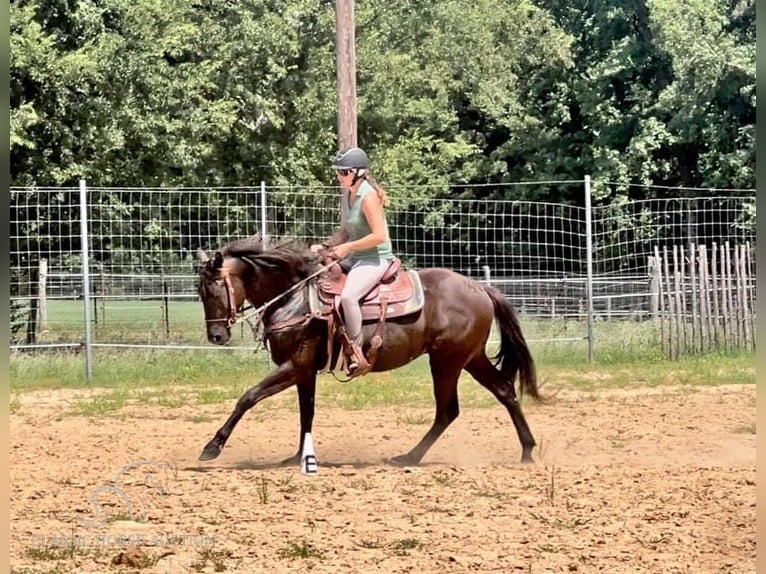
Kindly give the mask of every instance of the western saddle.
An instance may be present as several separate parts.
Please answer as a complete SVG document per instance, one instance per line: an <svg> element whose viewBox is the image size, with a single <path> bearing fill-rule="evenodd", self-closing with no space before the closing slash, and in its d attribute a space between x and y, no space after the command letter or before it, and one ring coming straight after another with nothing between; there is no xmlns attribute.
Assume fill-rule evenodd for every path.
<svg viewBox="0 0 766 574"><path fill-rule="evenodd" d="M386 319L400 317L416 313L422 309L424 301L423 288L418 273L414 270L401 270L402 263L398 258L393 261L376 286L361 299L361 307L363 323L377 323L373 336L369 339L369 349L366 357L357 357L367 363L366 368L347 373L349 379L366 374L373 368L379 349L383 342ZM315 317L327 321L328 333L327 363L321 372L332 372L351 356L353 352L351 342L346 331L340 301L340 296L348 276L339 264L335 264L309 285L309 303L311 314ZM337 354L337 359L333 361L335 353L338 338L344 352Z"/></svg>

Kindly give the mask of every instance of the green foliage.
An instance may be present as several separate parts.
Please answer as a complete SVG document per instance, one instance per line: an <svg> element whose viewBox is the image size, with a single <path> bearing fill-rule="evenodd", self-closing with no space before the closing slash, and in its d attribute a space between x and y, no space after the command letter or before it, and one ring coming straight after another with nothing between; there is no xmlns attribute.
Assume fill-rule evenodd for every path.
<svg viewBox="0 0 766 574"><path fill-rule="evenodd" d="M249 388L256 385L273 367L261 356L241 352L236 355L222 352L156 351L147 359L145 351L115 352L100 350L94 355L94 379L86 381L82 355L55 353L14 357L10 365L11 410L23 409L21 397L26 393L43 389L76 389L68 414L91 416L114 413L125 407L150 404L169 408L217 404L231 406ZM558 388L586 391L611 388L679 386L713 386L735 384L756 384L755 355L747 352L731 353L718 352L703 356L690 356L671 363L638 342L630 346L622 340L617 344L605 339L597 348L596 363L588 364L585 351L562 344L533 345L532 349L538 369L538 380L544 393L555 393ZM349 385L335 380L329 375L320 375L317 388L317 405L333 405L350 410L380 407L425 408L423 418L401 419L404 424L424 424L431 414L433 391L427 357L423 357L396 371L372 374ZM459 386L461 405L466 408L500 408L495 398L464 372ZM275 408L297 409L294 391L288 390L258 405L255 413L268 417L268 411ZM109 389L102 392L89 393L93 389Z"/></svg>
<svg viewBox="0 0 766 574"><path fill-rule="evenodd" d="M459 0L368 0L356 4L356 40L359 143L369 150L378 177L390 187L396 208L419 207L433 195L481 199L513 193L508 199L580 204L582 188L568 184L505 187L473 186L500 182L580 180L590 173L596 202L621 204L665 192L654 186L755 187L755 0L597 0L577 4L562 0L482 0L470 3ZM248 186L263 180L275 185L308 187L335 183L327 161L336 144L335 18L333 4L301 0L254 0L243 4L220 0L80 0L76 2L22 0L10 4L10 160L12 185L28 187L12 191L11 253L43 258L80 249L76 181L86 177L91 188L92 220L109 223L91 229L94 267L109 264L115 271L159 273L170 265L190 264L200 236L226 240L252 232L239 222L259 220L246 192L225 195L203 191L212 186ZM204 190L182 206L145 207L142 186L200 186ZM305 201L293 197L280 213L288 221L299 221ZM440 231L443 214L424 212L422 227ZM75 271L80 262L73 256L56 267ZM750 227L755 219L754 207L737 224ZM33 186L63 186L49 197ZM14 267L34 267L35 261L13 261ZM158 221L182 222L171 229Z"/></svg>
<svg viewBox="0 0 766 574"><path fill-rule="evenodd" d="M526 1L481 2L468 5L458 1L418 3L418 18L409 17L411 1L371 5L358 16L361 33L358 38L360 134L375 147L376 164L389 182L400 184L427 184L438 192L447 192L449 184L535 178L545 173L536 164L541 146L559 136L556 127L563 109L559 99L563 79L571 63L568 48L571 39L557 28L548 14Z"/></svg>
<svg viewBox="0 0 766 574"><path fill-rule="evenodd" d="M748 15L754 11L754 2L650 0L609 2L599 0L577 7L568 2L543 1L563 28L577 38L575 47L578 75L571 81L574 116L562 144L572 142L572 155L584 157L585 172L616 185L594 187L594 196L604 202L617 195L643 197L627 187L631 183L697 187L754 187L755 65L754 21Z"/></svg>
<svg viewBox="0 0 766 574"><path fill-rule="evenodd" d="M754 187L755 149L755 42L742 40L754 34L754 22L741 21L738 28L727 11L732 2L701 0L686 2L682 5L666 0L655 0L650 4L657 45L671 58L674 79L658 94L657 111L667 118L668 129L675 139L675 149L691 148L696 159L694 183L698 185L717 187ZM745 1L736 3L742 11L754 10L754 2ZM678 168L687 168L682 163Z"/></svg>
<svg viewBox="0 0 766 574"><path fill-rule="evenodd" d="M754 187L755 155L755 2L656 0L572 3L559 0L445 1L372 1L356 3L359 142L370 150L380 176L392 184L429 184L434 193L447 192L452 184L519 180L580 179L586 173L618 184L595 190L604 198L627 193L626 183ZM63 3L27 0L10 5L11 177L14 184L71 185L84 176L93 185L241 185L264 179L272 183L333 183L325 165L335 145L335 18L332 4L295 0L234 4L220 0L118 0ZM567 190L544 189L524 192L549 201L572 200Z"/></svg>

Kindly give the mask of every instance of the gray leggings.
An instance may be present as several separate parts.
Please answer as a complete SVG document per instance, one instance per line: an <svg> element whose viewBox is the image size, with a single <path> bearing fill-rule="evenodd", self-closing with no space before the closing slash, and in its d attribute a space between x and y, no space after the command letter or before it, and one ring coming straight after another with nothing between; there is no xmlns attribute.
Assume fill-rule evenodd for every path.
<svg viewBox="0 0 766 574"><path fill-rule="evenodd" d="M344 314L345 325L350 339L361 346L362 342L362 315L360 305L360 301L378 282L390 265L391 261L383 260L378 263L372 263L363 261L355 264L348 273L348 277L340 297L340 301Z"/></svg>

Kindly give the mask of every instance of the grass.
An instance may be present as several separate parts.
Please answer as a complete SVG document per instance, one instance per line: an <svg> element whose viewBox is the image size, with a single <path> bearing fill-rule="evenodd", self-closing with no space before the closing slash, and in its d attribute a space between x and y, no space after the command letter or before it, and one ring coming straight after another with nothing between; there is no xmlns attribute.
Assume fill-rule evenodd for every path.
<svg viewBox="0 0 766 574"><path fill-rule="evenodd" d="M393 551L395 555L400 556L407 556L410 554L409 550L415 550L421 547L421 543L417 539L409 538L397 540L390 544L390 547Z"/></svg>
<svg viewBox="0 0 766 574"><path fill-rule="evenodd" d="M261 504L267 504L270 498L269 491L269 480L261 475L258 479L257 491L259 500Z"/></svg>
<svg viewBox="0 0 766 574"><path fill-rule="evenodd" d="M71 559L77 556L86 555L89 553L88 549L79 547L74 545L60 547L38 546L31 546L26 549L26 553L29 558L36 561L56 561L60 560Z"/></svg>
<svg viewBox="0 0 766 574"><path fill-rule="evenodd" d="M136 403L155 405L170 409L186 405L232 404L249 388L257 384L274 366L263 351L254 352L250 333L245 328L235 345L245 340L251 349L216 348L209 344L210 350L141 349L97 347L93 351L93 378L86 379L84 358L81 352L57 351L12 354L10 366L11 412L17 412L21 406L20 395L26 392L49 389L100 389L105 392L74 399L71 412L85 416L104 415ZM656 324L630 322L596 323L595 362L588 364L586 341L564 342L543 342L539 339L560 339L585 335L584 323L574 321L525 321L522 325L537 365L538 379L543 391L567 388L589 392L607 388L678 386L688 387L755 383L755 355L751 352L718 352L671 361L664 358L658 345ZM338 382L330 375L321 375L317 390L317 405L332 405L351 410L379 407L420 407L432 409L433 393L427 357L422 357L394 371L372 374L349 383ZM135 312L132 328L140 328L142 314L159 314L159 302L142 302L141 312L131 307L126 316L108 310L101 318L100 340L118 340L124 335L117 327L108 331L109 320L117 323ZM481 408L497 406L497 401L465 372L460 383L461 407ZM197 303L174 303L173 317L184 317L183 330L198 338L204 334ZM297 410L294 391L290 390L259 405L259 411L278 405ZM397 420L402 425L430 425L430 409L428 415L402 414ZM202 414L196 422L206 422L210 419ZM491 342L487 351L494 353L496 344ZM149 334L143 342L152 342Z"/></svg>
<svg viewBox="0 0 766 574"><path fill-rule="evenodd" d="M118 410L126 406L132 392L126 387L122 387L101 395L85 399L75 399L74 404L73 413L83 416L92 416L101 415Z"/></svg>
<svg viewBox="0 0 766 574"><path fill-rule="evenodd" d="M50 568L45 568L41 569L36 567L32 568L22 567L24 568L15 568L11 567L10 574L70 574L72 571L71 567L65 564L57 563L56 565Z"/></svg>
<svg viewBox="0 0 766 574"><path fill-rule="evenodd" d="M324 558L325 552L317 547L312 543L302 540L300 541L289 541L286 547L279 551L279 555L283 558L304 559L315 558L320 559Z"/></svg>
<svg viewBox="0 0 766 574"><path fill-rule="evenodd" d="M65 388L80 390L101 389L104 393L73 399L71 413L84 416L95 416L114 412L134 403L151 404L171 408L187 405L232 404L250 387L258 383L272 366L262 357L243 356L239 353L233 358L224 358L218 352L208 353L159 350L147 351L132 350L124 352L98 351L95 355L94 377L91 381L85 380L80 357L70 354L51 354L14 357L11 363L11 413L20 409L20 395L30 391ZM607 388L678 386L689 387L755 383L755 356L748 353L717 353L698 357L689 357L673 362L664 360L634 361L607 364L582 362L562 365L541 360L537 364L539 381L544 392L562 387L591 392ZM317 405L330 404L349 410L383 407L433 407L433 394L427 358L422 357L395 371L376 373L349 383L338 382L329 375L321 375L317 393ZM467 374L463 374L460 383L461 407L482 408L497 406L496 400ZM258 405L261 410L279 405L295 410L294 390L288 391ZM398 419L401 424L414 425L428 424L431 417L403 414ZM208 418L201 416L198 422L206 422ZM179 380L179 372L188 373Z"/></svg>
<svg viewBox="0 0 766 574"><path fill-rule="evenodd" d="M217 551L210 549L204 549L199 551L199 559L191 564L191 567L197 572L205 572L211 565L214 572L223 572L227 570L224 558L228 557L224 551Z"/></svg>

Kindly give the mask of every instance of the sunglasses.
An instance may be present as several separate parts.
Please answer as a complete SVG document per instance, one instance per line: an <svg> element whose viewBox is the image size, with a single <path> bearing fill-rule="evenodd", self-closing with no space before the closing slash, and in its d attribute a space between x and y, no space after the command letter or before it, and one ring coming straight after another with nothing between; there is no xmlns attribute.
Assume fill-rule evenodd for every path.
<svg viewBox="0 0 766 574"><path fill-rule="evenodd" d="M341 176L344 177L350 174L352 170L348 169L338 169L340 170L336 170L336 173Z"/></svg>

